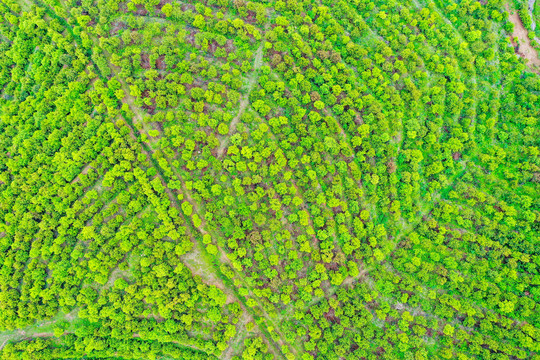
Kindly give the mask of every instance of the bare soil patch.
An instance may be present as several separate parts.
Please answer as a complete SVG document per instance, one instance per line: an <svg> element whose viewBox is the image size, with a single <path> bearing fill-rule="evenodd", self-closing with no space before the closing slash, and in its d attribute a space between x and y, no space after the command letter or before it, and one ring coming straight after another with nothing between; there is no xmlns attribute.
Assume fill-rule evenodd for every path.
<svg viewBox="0 0 540 360"><path fill-rule="evenodd" d="M507 8L509 15L509 20L514 24L513 37L517 37L519 42L520 43L516 44L512 41L513 44L516 49L516 53L521 57L528 60L529 66L540 66L540 59L536 50L532 46L529 38L528 37L528 30L524 26L516 10L511 11Z"/></svg>

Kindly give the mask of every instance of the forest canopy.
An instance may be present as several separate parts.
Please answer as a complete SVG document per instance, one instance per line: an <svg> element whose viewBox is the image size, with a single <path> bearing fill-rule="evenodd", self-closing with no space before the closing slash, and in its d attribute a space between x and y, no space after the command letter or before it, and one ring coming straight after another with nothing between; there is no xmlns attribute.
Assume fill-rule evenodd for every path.
<svg viewBox="0 0 540 360"><path fill-rule="evenodd" d="M0 0L0 360L107 359L123 360L220 359L233 360L518 359L540 360L540 0Z"/></svg>

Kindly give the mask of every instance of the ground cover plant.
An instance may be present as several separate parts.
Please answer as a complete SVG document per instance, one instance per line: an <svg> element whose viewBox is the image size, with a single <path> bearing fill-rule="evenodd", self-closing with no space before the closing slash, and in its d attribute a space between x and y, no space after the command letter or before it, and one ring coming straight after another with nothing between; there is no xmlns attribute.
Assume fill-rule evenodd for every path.
<svg viewBox="0 0 540 360"><path fill-rule="evenodd" d="M305 359L505 359L540 359L540 2L532 0L187 0L0 0L0 359L232 359L236 360Z"/></svg>

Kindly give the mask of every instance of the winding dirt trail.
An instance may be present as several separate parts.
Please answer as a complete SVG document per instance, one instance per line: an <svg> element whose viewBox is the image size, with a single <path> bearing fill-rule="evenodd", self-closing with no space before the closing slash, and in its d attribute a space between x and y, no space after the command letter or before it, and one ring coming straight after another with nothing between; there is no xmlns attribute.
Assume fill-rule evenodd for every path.
<svg viewBox="0 0 540 360"><path fill-rule="evenodd" d="M518 39L519 44L515 44L513 40L512 42L516 50L518 55L523 58L527 60L530 67L540 67L540 60L538 52L532 47L530 39L528 37L528 30L524 26L518 14L517 10L510 10L507 5L507 10L509 14L509 20L514 24L514 28L512 36Z"/></svg>
<svg viewBox="0 0 540 360"><path fill-rule="evenodd" d="M531 27L533 31L536 29L536 22L533 14L536 0L529 0L528 3L528 8L531 19L532 22Z"/></svg>
<svg viewBox="0 0 540 360"><path fill-rule="evenodd" d="M247 89L246 94L241 96L238 113L231 122L229 126L229 134L234 134L236 127L249 104L249 96L257 80L258 71L261 67L263 63L263 48L264 42L262 42L256 52L254 62L254 68L247 81ZM218 159L222 157L231 137L229 136L221 142L220 146L217 152Z"/></svg>
<svg viewBox="0 0 540 360"><path fill-rule="evenodd" d="M26 339L54 337L54 333L50 331L52 325L62 321L72 322L77 319L78 308L76 308L67 314L59 313L54 318L47 320L41 320L32 325L26 327L22 329L3 331L0 332L0 352L8 342L18 342Z"/></svg>

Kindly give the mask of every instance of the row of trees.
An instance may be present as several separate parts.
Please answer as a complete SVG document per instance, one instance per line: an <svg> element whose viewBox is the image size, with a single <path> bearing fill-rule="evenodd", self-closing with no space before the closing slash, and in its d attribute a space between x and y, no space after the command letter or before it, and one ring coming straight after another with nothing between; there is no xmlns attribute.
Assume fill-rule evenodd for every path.
<svg viewBox="0 0 540 360"><path fill-rule="evenodd" d="M134 344L151 356L220 356L238 334L248 337L242 348L230 352L244 359L278 357L311 359L318 358L533 358L538 350L538 214L538 76L527 72L504 36L497 33L506 18L501 2L462 1L458 4L435 1L422 8L410 1L321 1L224 2L211 0L194 4L143 2L66 2L67 9L37 8L23 16L18 9L5 15L3 33L10 43L2 54L2 145L0 172L2 239L0 322L5 328L18 328L72 309L97 329L62 335L58 343L31 341L5 347L6 358L36 349L44 359L76 350L76 356L128 356L121 349ZM208 280L227 286L228 291L205 283L185 266L195 256ZM241 319L252 316L260 328L245 327Z"/></svg>
<svg viewBox="0 0 540 360"><path fill-rule="evenodd" d="M165 356L187 359L214 358L223 352L235 335L242 310L238 302L229 301L222 289L205 283L182 263L183 256L192 250L194 242L177 197L170 192L160 165L145 148L133 125L129 108L120 101L130 94L124 92L122 77L114 75L116 69L107 59L120 42L94 38L93 32L82 33L80 38L70 35L79 29L70 21L58 21L56 16L68 16L47 6L33 6L30 12L15 11L13 20L9 11L3 12L2 35L9 45L0 56L2 66L0 111L1 115L0 220L0 278L0 330L11 330L30 326L37 321L53 318L58 313L77 314L78 329L57 325L54 334L60 339L23 341L3 347L0 357L7 359L30 357L44 359L64 357L92 357L153 358ZM86 38L99 43L90 54L84 52ZM216 86L213 90L217 93L225 90ZM196 89L192 89L193 97L199 96ZM89 21L84 26L96 25Z"/></svg>

